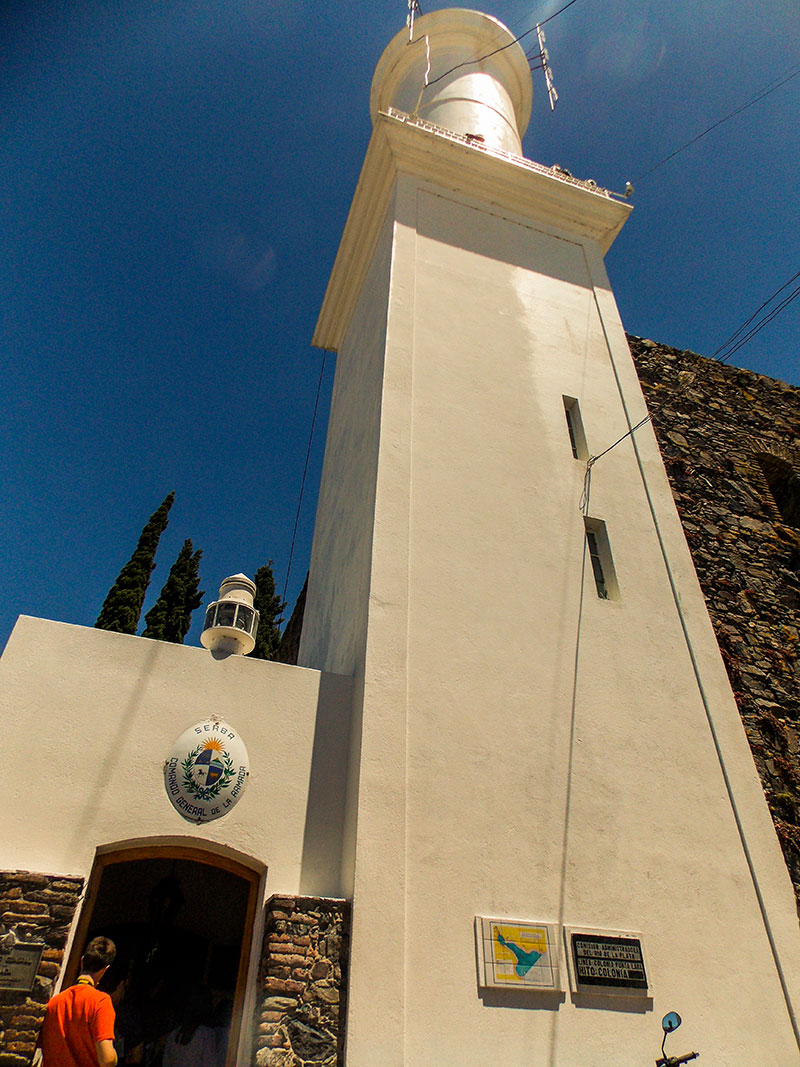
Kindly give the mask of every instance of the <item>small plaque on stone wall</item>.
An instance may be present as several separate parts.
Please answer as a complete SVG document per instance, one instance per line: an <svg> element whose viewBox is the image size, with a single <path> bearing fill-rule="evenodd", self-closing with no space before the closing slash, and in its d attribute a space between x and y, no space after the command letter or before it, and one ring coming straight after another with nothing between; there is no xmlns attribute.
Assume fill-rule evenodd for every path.
<svg viewBox="0 0 800 1067"><path fill-rule="evenodd" d="M638 935L611 931L587 930L567 927L565 931L572 989L576 992L591 994L618 995L648 995L648 982L642 940Z"/></svg>
<svg viewBox="0 0 800 1067"><path fill-rule="evenodd" d="M31 992L44 949L44 944L18 942L7 949L0 948L0 989Z"/></svg>

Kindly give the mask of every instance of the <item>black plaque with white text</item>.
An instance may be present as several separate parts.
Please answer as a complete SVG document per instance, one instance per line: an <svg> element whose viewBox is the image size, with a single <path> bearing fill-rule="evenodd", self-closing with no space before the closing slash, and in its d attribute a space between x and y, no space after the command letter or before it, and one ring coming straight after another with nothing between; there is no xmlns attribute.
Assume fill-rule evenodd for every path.
<svg viewBox="0 0 800 1067"><path fill-rule="evenodd" d="M17 942L14 946L7 950L0 952L0 990L12 990L30 992L33 988L34 982L45 945L25 942Z"/></svg>
<svg viewBox="0 0 800 1067"><path fill-rule="evenodd" d="M640 939L605 935L572 933L572 949L576 981L579 986L590 986L623 989L647 990L648 986Z"/></svg>

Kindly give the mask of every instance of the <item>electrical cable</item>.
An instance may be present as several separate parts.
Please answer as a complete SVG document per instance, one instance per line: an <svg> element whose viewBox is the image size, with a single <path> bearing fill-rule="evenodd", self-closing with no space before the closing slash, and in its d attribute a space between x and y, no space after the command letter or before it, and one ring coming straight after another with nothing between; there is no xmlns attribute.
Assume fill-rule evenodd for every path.
<svg viewBox="0 0 800 1067"><path fill-rule="evenodd" d="M800 1048L800 1026L794 1006L788 981L784 971L774 932L748 841L743 818L739 808L713 708L714 696L706 691L691 629L691 615L684 610L677 578L673 570L667 545L645 471L645 461L640 453L636 439L632 437L634 454L673 600L698 691L722 776L737 832L752 884L795 1040ZM601 324L620 398L627 420L631 421L626 399L602 316Z"/></svg>
<svg viewBox="0 0 800 1067"><path fill-rule="evenodd" d="M677 148L659 162L633 180L634 185L654 172L677 155L704 137L713 130L761 100L800 75L800 67L775 84L773 80L765 89L761 90L746 102L708 127L689 141Z"/></svg>
<svg viewBox="0 0 800 1067"><path fill-rule="evenodd" d="M472 59L461 62L429 82L428 85L432 85L448 76L456 70L466 66L477 64L511 47L532 33L536 31L538 26L543 26L548 22L555 18L578 0L567 0L569 1L547 18L535 25L504 45L476 59Z"/></svg>
<svg viewBox="0 0 800 1067"><path fill-rule="evenodd" d="M522 18L510 20L506 23L505 28L516 35L518 28L527 22L527 16L520 17ZM480 48L472 54L467 62L474 60L479 63L480 59ZM502 30L499 30L493 39L499 41L502 37ZM557 12L552 16L548 16L548 20L556 16ZM526 34L533 31L528 30Z"/></svg>
<svg viewBox="0 0 800 1067"><path fill-rule="evenodd" d="M752 884L795 1041L800 1047L800 1027L756 868L756 864L749 845L743 817L738 804L713 706L713 698L706 690L690 624L682 604L678 582L671 563L664 535L645 472L645 465L634 434L653 417L648 414L602 452L588 460L584 474L583 489L579 507L584 517L588 517L592 470L595 462L630 436L635 457L686 649L724 783L731 811ZM800 276L799 271L765 301L735 332L725 345L738 337L738 341L726 358L753 336L800 294L800 284L744 335L739 336L753 320L775 297ZM573 690L573 708L567 788L567 814L565 819L564 850L568 839L571 776L573 763L572 742L575 731L575 706L582 612L579 610ZM603 319L601 313L600 322L626 420L630 423L628 406ZM587 540L585 536L580 584L582 594L585 581ZM562 899L565 891L566 866L562 864Z"/></svg>
<svg viewBox="0 0 800 1067"><path fill-rule="evenodd" d="M535 31L535 26L518 37L504 45L476 59L471 59L457 64L436 78L430 81L428 85L433 85L455 71L463 67L480 63L489 58L511 47L529 34ZM575 0L570 0L570 2L575 2Z"/></svg>
<svg viewBox="0 0 800 1067"><path fill-rule="evenodd" d="M716 349L710 358L715 358L730 345L729 351L718 361L724 365L733 354L754 337L783 310L800 295L800 284L785 298L743 335L739 336L758 314L765 307L781 292L800 276L800 270L766 300L759 307L731 336L728 340ZM579 507L583 511L588 504L588 494L591 468L596 462L650 420L653 417L649 414L602 452L589 458L587 464L584 488Z"/></svg>
<svg viewBox="0 0 800 1067"><path fill-rule="evenodd" d="M602 452L591 458L590 462L593 464L595 463L619 444L638 430L642 426L646 424L651 419L651 415L649 414L630 429L616 441Z"/></svg>
<svg viewBox="0 0 800 1067"><path fill-rule="evenodd" d="M419 38L416 40L424 40L426 47L426 69L422 85L414 108L411 114L417 117L419 107L421 103L424 92L428 85L431 67L430 42L430 38L427 33L423 38Z"/></svg>
<svg viewBox="0 0 800 1067"><path fill-rule="evenodd" d="M775 297L800 277L800 271L798 271L764 301L738 328L730 337L713 352L711 358L715 358L727 348L730 350L719 361L724 363L740 348L751 339L773 319L800 294L800 286L797 287L775 307L759 320L750 330L742 334L759 313L771 303Z"/></svg>
<svg viewBox="0 0 800 1067"><path fill-rule="evenodd" d="M795 1040L800 1046L800 1029L766 905L727 764L726 756L715 719L713 700L706 691L690 626L682 605L678 583L672 567L657 511L645 474L644 462L634 435L638 429L653 418L649 413L597 456L590 457L586 465L580 507L584 517L588 515L592 470L596 462L630 436L634 453L682 633L691 664L699 696L724 782L730 807L755 894ZM723 362L755 335L800 294L799 284L779 303L747 330L753 320L782 292L800 276L799 271L774 292L717 350L714 355L731 346ZM725 121L757 102L800 74L799 69L772 87L762 92L677 150L637 180L651 173L669 159ZM628 407L601 313L600 319L618 390L630 426ZM573 687L573 718L570 731L575 732L574 705L577 683L577 653L576 649L576 674ZM583 565L581 575L581 591L585 582L586 540L584 536ZM572 753L570 748L567 799L569 803L571 781ZM578 627L578 647L580 642L581 616L579 612ZM564 893L565 870L562 866L562 898ZM565 849L569 816L565 828Z"/></svg>
<svg viewBox="0 0 800 1067"><path fill-rule="evenodd" d="M799 270L766 299L737 329L724 343L717 348L710 358L715 358L727 348L727 353L718 361L724 364L733 354L754 337L783 310L800 295L800 285L796 286L786 297L759 320L748 331L747 328L761 311L771 303L775 297L800 277ZM596 462L652 418L649 414L602 452L595 456L591 456L587 462L583 493L579 505L580 510L584 510L588 505L588 497L591 469Z"/></svg>
<svg viewBox="0 0 800 1067"><path fill-rule="evenodd" d="M723 364L740 348L755 336L787 306L800 295L800 285L796 286L789 295L764 316L749 330L742 335L742 331L750 324L760 311L767 307L775 297L800 276L800 270L764 301L756 310L712 355L713 359L727 347L732 344L725 356L718 361ZM598 455L589 457L586 466L582 493L578 507L584 514L588 514L588 509L592 469L596 462L653 418L649 414Z"/></svg>
<svg viewBox="0 0 800 1067"><path fill-rule="evenodd" d="M569 2L564 5L548 17L537 24L537 26L542 26L554 19L578 0L569 0ZM536 25L533 29L537 29Z"/></svg>
<svg viewBox="0 0 800 1067"><path fill-rule="evenodd" d="M590 457L585 469L582 494L579 503L579 510L583 513L585 517L588 517L588 511L590 498L591 484L591 475L594 460Z"/></svg>
<svg viewBox="0 0 800 1067"><path fill-rule="evenodd" d="M323 356L318 383L310 431L296 513L285 580L283 589L282 600L285 601L293 556L303 496L314 432L327 354L327 350L323 350Z"/></svg>
<svg viewBox="0 0 800 1067"><path fill-rule="evenodd" d="M725 363L740 348L755 336L790 303L800 295L800 285L776 307L770 314L766 316L733 347L720 362Z"/></svg>
<svg viewBox="0 0 800 1067"><path fill-rule="evenodd" d="M729 344L734 341L744 328L748 326L755 316L765 307L770 303L773 298L793 281L800 276L800 270L794 275L759 306L747 320L721 345L712 354L712 359Z"/></svg>
<svg viewBox="0 0 800 1067"><path fill-rule="evenodd" d="M627 438L633 435L636 431L647 423L653 418L649 413L613 443L600 453L590 457L587 461L583 492L579 505L580 510L585 511L588 507L591 474L591 470L598 460L608 453Z"/></svg>
<svg viewBox="0 0 800 1067"><path fill-rule="evenodd" d="M586 517L588 509L592 467L596 461L630 436L639 473L685 645L726 791L729 804L756 898L789 1019L796 1042L800 1047L800 1028L772 926L756 868L756 864L749 845L743 817L740 811L715 714L713 696L707 691L688 617L682 605L678 579L673 568L658 513L645 472L645 462L640 452L634 432L652 418L648 414L605 450L588 461L584 477L581 509ZM600 313L600 321L613 372L626 420L630 423L630 415L627 401L603 318ZM586 540L584 536L584 551L581 575L581 589L585 581ZM799 287L782 302L782 307L800 293ZM775 296L795 279L789 279L762 307L766 306ZM577 684L577 675L573 682L573 708ZM581 617L579 613L578 626L578 648L580 641ZM569 800L571 782L568 778L567 800ZM570 751L569 772L572 768L572 752ZM562 866L562 879L566 876ZM758 311L747 321L752 321ZM576 728L573 720L571 731Z"/></svg>
<svg viewBox="0 0 800 1067"><path fill-rule="evenodd" d="M494 36L493 40L500 41L504 34L504 29L516 33L516 31L527 19L520 18L509 22L504 28L498 26L498 31ZM471 56L463 63L468 64L473 62L477 63L481 61L481 50L480 48L471 54ZM534 31L528 30L522 35L523 37ZM442 77L458 68L454 67L451 71L446 72ZM521 39L521 36L514 39L517 40ZM493 42L487 42L488 44ZM482 46L486 48L486 45Z"/></svg>

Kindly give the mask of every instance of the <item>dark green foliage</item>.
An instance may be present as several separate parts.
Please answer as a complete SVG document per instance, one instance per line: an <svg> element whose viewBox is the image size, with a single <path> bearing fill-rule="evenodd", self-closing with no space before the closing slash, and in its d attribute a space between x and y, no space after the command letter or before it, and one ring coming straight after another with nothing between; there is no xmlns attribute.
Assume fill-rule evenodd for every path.
<svg viewBox="0 0 800 1067"><path fill-rule="evenodd" d="M281 638L280 629L281 615L286 604L275 593L275 584L271 559L266 565L259 568L254 577L256 588L254 606L260 615L255 647L250 654L250 657L275 660Z"/></svg>
<svg viewBox="0 0 800 1067"><path fill-rule="evenodd" d="M187 539L170 571L167 579L156 602L145 616L146 627L142 637L182 644L190 627L192 612L202 604L203 592L199 588L199 564L203 550L194 551L192 541Z"/></svg>
<svg viewBox="0 0 800 1067"><path fill-rule="evenodd" d="M155 564L155 556L160 537L168 523L168 514L174 500L174 492L170 492L151 517L141 533L137 546L131 558L122 569L115 584L108 593L94 627L129 634L135 634L138 624L145 596Z"/></svg>
<svg viewBox="0 0 800 1067"><path fill-rule="evenodd" d="M275 659L279 662L296 665L298 661L308 583L308 572L305 581L289 620L282 634L279 647Z"/></svg>

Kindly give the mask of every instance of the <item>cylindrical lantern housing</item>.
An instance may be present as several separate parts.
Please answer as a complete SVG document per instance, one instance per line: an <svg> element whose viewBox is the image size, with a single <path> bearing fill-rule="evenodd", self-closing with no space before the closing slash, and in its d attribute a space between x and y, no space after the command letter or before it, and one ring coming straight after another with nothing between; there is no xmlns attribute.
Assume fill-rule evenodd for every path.
<svg viewBox="0 0 800 1067"><path fill-rule="evenodd" d="M493 18L478 12L459 8L436 10L417 19L414 24L414 40L409 40L409 30L400 31L386 48L376 68L371 91L371 111L373 119L389 107L411 114L459 134L473 137L488 146L522 156L521 140L530 119L532 96L531 74L525 52L506 27Z"/></svg>
<svg viewBox="0 0 800 1067"><path fill-rule="evenodd" d="M259 612L253 607L256 585L244 574L238 574L222 580L218 600L207 607L203 629L200 639L203 646L210 650L242 655L249 653L255 646L255 638L259 621Z"/></svg>

